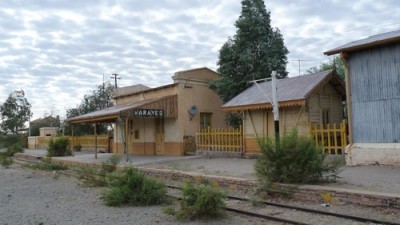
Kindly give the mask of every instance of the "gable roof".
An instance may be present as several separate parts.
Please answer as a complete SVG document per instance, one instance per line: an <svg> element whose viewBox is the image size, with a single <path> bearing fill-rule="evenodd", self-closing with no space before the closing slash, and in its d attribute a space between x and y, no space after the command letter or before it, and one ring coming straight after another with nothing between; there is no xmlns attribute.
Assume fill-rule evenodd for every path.
<svg viewBox="0 0 400 225"><path fill-rule="evenodd" d="M396 30L398 31L393 31L376 35L371 36L360 40L351 42L328 51L324 52L325 55L331 55L336 54L342 52L351 52L374 47L382 45L400 42L400 30Z"/></svg>
<svg viewBox="0 0 400 225"><path fill-rule="evenodd" d="M330 81L334 82L337 90L344 96L345 91L344 82L340 79L336 73L331 70L329 71L325 71L312 74L277 80L278 98L279 107L286 107L300 105L304 105L306 99L323 85ZM258 86L254 84L223 105L222 107L224 111L232 111L252 109L264 109L272 108L272 81L259 83Z"/></svg>

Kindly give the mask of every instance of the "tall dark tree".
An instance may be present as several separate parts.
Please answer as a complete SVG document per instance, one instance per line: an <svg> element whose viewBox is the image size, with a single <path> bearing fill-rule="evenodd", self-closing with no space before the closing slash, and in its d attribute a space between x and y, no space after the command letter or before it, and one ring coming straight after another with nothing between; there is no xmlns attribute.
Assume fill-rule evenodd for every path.
<svg viewBox="0 0 400 225"><path fill-rule="evenodd" d="M39 136L40 134L40 128L45 127L55 127L60 128L61 123L60 118L57 114L57 116L48 115L50 116L44 116L43 118L39 118L33 121L31 121L30 128L30 135L33 136Z"/></svg>
<svg viewBox="0 0 400 225"><path fill-rule="evenodd" d="M344 65L340 58L337 56L336 56L333 61L328 61L330 62L320 64L317 68L316 66L310 68L305 72L310 73L314 73L329 70L333 70L334 68L336 72L343 80L345 77L345 70Z"/></svg>
<svg viewBox="0 0 400 225"><path fill-rule="evenodd" d="M96 89L91 91L91 94L85 95L81 103L75 108L68 109L66 113L66 117L70 118L81 115L100 110L109 107L113 106L112 95L114 88L109 82L99 85L98 85ZM74 131L78 135L93 135L93 126L89 124L84 124L82 125L78 125ZM97 127L97 133L107 133L107 127L110 124L102 124ZM64 126L65 134L71 134L71 127L65 123L61 125Z"/></svg>
<svg viewBox="0 0 400 225"><path fill-rule="evenodd" d="M10 133L17 134L19 130L25 128L25 123L29 121L29 119L32 115L31 110L31 106L25 97L25 94L23 90L16 90L11 93L6 100L0 107L0 116L1 120L0 127L4 133Z"/></svg>
<svg viewBox="0 0 400 225"><path fill-rule="evenodd" d="M272 71L277 71L278 78L283 78L287 77L287 73L286 68L288 51L284 44L284 41L279 29L271 27L270 12L267 11L263 0L242 0L242 9L241 14L235 25L237 29L236 34L225 43L220 50L218 64L219 79L210 84L210 88L217 92L224 102L226 102L241 92L249 86L249 81L257 79L266 78L271 76Z"/></svg>

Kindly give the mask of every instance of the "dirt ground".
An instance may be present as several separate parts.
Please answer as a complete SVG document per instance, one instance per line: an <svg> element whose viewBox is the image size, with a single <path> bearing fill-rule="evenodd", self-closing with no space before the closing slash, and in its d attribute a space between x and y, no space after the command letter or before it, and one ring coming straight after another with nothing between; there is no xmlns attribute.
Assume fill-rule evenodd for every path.
<svg viewBox="0 0 400 225"><path fill-rule="evenodd" d="M55 173L28 169L13 165L10 169L6 169L0 166L0 225L91 225L104 224L125 225L138 224L143 225L158 224L162 225L185 224L220 224L225 225L262 224L260 221L231 214L228 214L225 219L214 221L200 221L178 222L171 216L165 214L161 211L164 206L136 207L107 207L99 198L100 188L87 188L79 186L77 181L68 177Z"/></svg>

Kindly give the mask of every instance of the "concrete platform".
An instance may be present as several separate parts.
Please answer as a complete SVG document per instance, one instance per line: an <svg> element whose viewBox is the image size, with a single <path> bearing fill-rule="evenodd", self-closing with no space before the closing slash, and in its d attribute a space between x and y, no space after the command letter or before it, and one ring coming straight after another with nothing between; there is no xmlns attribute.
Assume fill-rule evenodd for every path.
<svg viewBox="0 0 400 225"><path fill-rule="evenodd" d="M201 177L214 180L225 185L241 185L244 187L254 187L258 183L254 171L255 159L235 158L208 158L196 156L175 157L161 156L129 156L128 163L124 155L119 166L133 165L140 168L151 174L162 177L171 177L171 179L182 180L190 178L195 179ZM313 199L324 198L334 199L336 196L345 202L348 200L357 203L363 201L371 205L377 205L394 204L400 208L400 167L386 166L361 166L353 167L345 166L341 167L340 177L337 182L324 185L310 185L296 186L301 192L301 198L309 199L309 196L314 195ZM98 153L98 157L96 160L93 153L89 151L81 152L72 157L52 157L55 160L69 164L93 165L98 164L109 159L113 155L110 153ZM26 150L19 156L24 157L38 157L47 155L45 150Z"/></svg>

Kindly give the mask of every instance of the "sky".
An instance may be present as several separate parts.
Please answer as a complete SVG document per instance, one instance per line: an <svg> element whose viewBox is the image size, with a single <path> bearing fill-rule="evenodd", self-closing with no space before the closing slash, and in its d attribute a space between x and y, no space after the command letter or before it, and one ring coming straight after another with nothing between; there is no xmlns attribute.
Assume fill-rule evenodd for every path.
<svg viewBox="0 0 400 225"><path fill-rule="evenodd" d="M33 119L40 118L50 114L64 117L67 109L76 107L82 100L84 95L88 94L104 81L115 83L110 74L117 73L122 78L118 80L118 87L140 84L153 87L172 83L171 75L178 71L201 67L217 70L217 65L219 50L226 41L236 33L235 22L241 14L241 0L60 0L0 0L0 105L6 100L9 94L15 90L24 90L25 96L32 106ZM311 67L332 60L332 56L324 56L323 52L347 43L373 35L400 29L400 0L319 0L265 0L266 9L271 12L271 26L280 30L289 51L287 68L290 77L296 76L304 73Z"/></svg>

